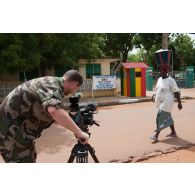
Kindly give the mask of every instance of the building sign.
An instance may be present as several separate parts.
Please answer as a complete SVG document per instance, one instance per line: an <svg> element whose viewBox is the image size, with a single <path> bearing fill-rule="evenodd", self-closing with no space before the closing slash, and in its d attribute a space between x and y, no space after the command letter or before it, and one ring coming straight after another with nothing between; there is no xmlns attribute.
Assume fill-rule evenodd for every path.
<svg viewBox="0 0 195 195"><path fill-rule="evenodd" d="M105 75L103 76L93 76L93 89L96 90L108 89L112 89L116 88L116 76Z"/></svg>

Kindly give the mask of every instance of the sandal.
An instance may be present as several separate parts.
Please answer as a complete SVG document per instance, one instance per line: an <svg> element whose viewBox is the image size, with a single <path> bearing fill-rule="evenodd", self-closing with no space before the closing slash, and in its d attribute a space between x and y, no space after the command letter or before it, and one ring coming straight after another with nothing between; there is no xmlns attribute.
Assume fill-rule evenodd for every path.
<svg viewBox="0 0 195 195"><path fill-rule="evenodd" d="M171 133L167 135L165 136L167 137L177 137L177 134L175 133Z"/></svg>
<svg viewBox="0 0 195 195"><path fill-rule="evenodd" d="M158 142L158 138L154 136L151 136L150 139L154 141L152 142Z"/></svg>

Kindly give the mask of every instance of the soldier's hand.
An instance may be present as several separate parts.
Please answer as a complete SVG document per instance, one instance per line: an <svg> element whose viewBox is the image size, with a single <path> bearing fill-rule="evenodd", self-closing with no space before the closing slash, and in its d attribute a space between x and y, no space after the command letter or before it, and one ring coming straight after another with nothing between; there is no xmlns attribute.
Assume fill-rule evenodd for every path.
<svg viewBox="0 0 195 195"><path fill-rule="evenodd" d="M151 100L152 98L152 102L155 102L156 94L153 94Z"/></svg>
<svg viewBox="0 0 195 195"><path fill-rule="evenodd" d="M89 134L86 133L82 131L79 131L81 132L77 135L76 136L79 141L83 144L87 144L89 139Z"/></svg>

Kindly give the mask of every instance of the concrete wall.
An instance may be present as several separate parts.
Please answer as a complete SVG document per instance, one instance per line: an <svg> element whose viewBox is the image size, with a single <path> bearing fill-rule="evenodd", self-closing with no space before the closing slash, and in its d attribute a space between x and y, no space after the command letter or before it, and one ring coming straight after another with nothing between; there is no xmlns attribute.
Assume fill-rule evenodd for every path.
<svg viewBox="0 0 195 195"><path fill-rule="evenodd" d="M18 82L19 80L19 73L14 73L16 74L4 74L0 75L0 82Z"/></svg>
<svg viewBox="0 0 195 195"><path fill-rule="evenodd" d="M86 64L101 64L101 75L110 75L110 63L116 61L121 60L119 59L93 59L89 60L85 59L81 59L79 60L79 64L80 66L79 71L85 80L86 78Z"/></svg>
<svg viewBox="0 0 195 195"><path fill-rule="evenodd" d="M85 59L80 59L79 62L80 68L79 66L79 70L85 81L86 77L86 64L94 63L101 64L101 75L110 75L110 63L121 59L93 59L89 60ZM10 74L6 74L0 75L0 81L7 82L18 82L20 78L19 77L19 71L18 73ZM46 75L49 76L55 75L55 70L53 66L51 69L47 69L46 71Z"/></svg>
<svg viewBox="0 0 195 195"><path fill-rule="evenodd" d="M92 64L94 63L101 64L101 75L110 75L110 63L116 61L120 59L94 59L90 60L83 59L79 60L79 62L80 67L79 70L85 81L86 79L86 64ZM19 79L19 73L18 73L11 75L12 74L1 75L0 78L0 82L1 84L11 82L20 82ZM112 96L116 95L116 93L119 93L117 89L117 92L113 88L112 90L108 90L94 91L94 97L99 97ZM55 70L53 66L51 69L47 69L46 72L46 74L47 76L51 76L55 75ZM90 91L86 92L82 92L85 98L86 97L92 97L92 92ZM17 85L17 83L13 83L13 85Z"/></svg>
<svg viewBox="0 0 195 195"><path fill-rule="evenodd" d="M4 74L0 75L0 81L3 82L20 82L19 72L15 72L17 73L11 74L6 73L8 74ZM51 76L55 75L55 71L53 66L52 68L46 70L46 76Z"/></svg>

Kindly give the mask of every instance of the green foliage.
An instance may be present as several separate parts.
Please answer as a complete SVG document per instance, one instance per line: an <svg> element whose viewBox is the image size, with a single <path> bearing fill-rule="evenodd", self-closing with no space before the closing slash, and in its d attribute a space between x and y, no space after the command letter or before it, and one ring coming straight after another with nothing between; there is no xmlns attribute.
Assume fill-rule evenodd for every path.
<svg viewBox="0 0 195 195"><path fill-rule="evenodd" d="M139 33L135 36L134 41L134 43L137 48L142 48L142 47L147 51L149 51L155 44L155 47L160 48L161 48L162 42L162 33Z"/></svg>
<svg viewBox="0 0 195 195"><path fill-rule="evenodd" d="M140 56L140 60L151 66L154 66L155 62L154 54L155 52L156 51L161 48L162 42L162 33L138 33L134 38L133 42L136 48L141 48L141 49L138 55Z"/></svg>
<svg viewBox="0 0 195 195"><path fill-rule="evenodd" d="M137 53L131 54L128 56L128 61L131 62L143 62L145 57L145 50L142 48L138 50Z"/></svg>
<svg viewBox="0 0 195 195"><path fill-rule="evenodd" d="M8 72L12 73L17 71L21 71L30 70L36 67L39 67L41 71L41 75L44 75L46 69L52 66L65 66L69 68L74 68L78 63L78 59L83 58L88 58L86 59L101 57L102 55L101 47L103 47L103 42L104 40L102 34L73 33L63 33L59 34L46 33L42 34L0 34L0 69L1 73Z"/></svg>
<svg viewBox="0 0 195 195"><path fill-rule="evenodd" d="M38 33L40 34L24 33L21 34L13 33L11 34L0 34L0 74L7 72L13 73L17 71L24 71L31 70L37 67L41 71L41 75L44 75L46 69L52 66L64 67L66 69L73 68L77 68L79 59L83 58L87 59L91 59L104 57L115 58L122 58L123 62L127 61L142 61L150 65L155 65L154 56L154 52L161 48L162 42L162 33L98 33ZM194 47L195 43L185 34L173 34L170 36L169 47L173 52L174 60L174 69L178 69L183 65L191 65L195 64L195 49ZM140 48L139 52L128 57L129 52L135 47Z"/></svg>
<svg viewBox="0 0 195 195"><path fill-rule="evenodd" d="M195 65L195 44L194 40L190 40L192 39L186 34L173 34L171 37L169 47L173 52L174 60L174 70L183 69L187 65Z"/></svg>
<svg viewBox="0 0 195 195"><path fill-rule="evenodd" d="M131 51L132 50L134 46L133 43L133 39L135 35L135 33L108 33L106 34L105 47L105 52L108 56L115 57L122 57L124 63L125 62L127 61L129 51Z"/></svg>

